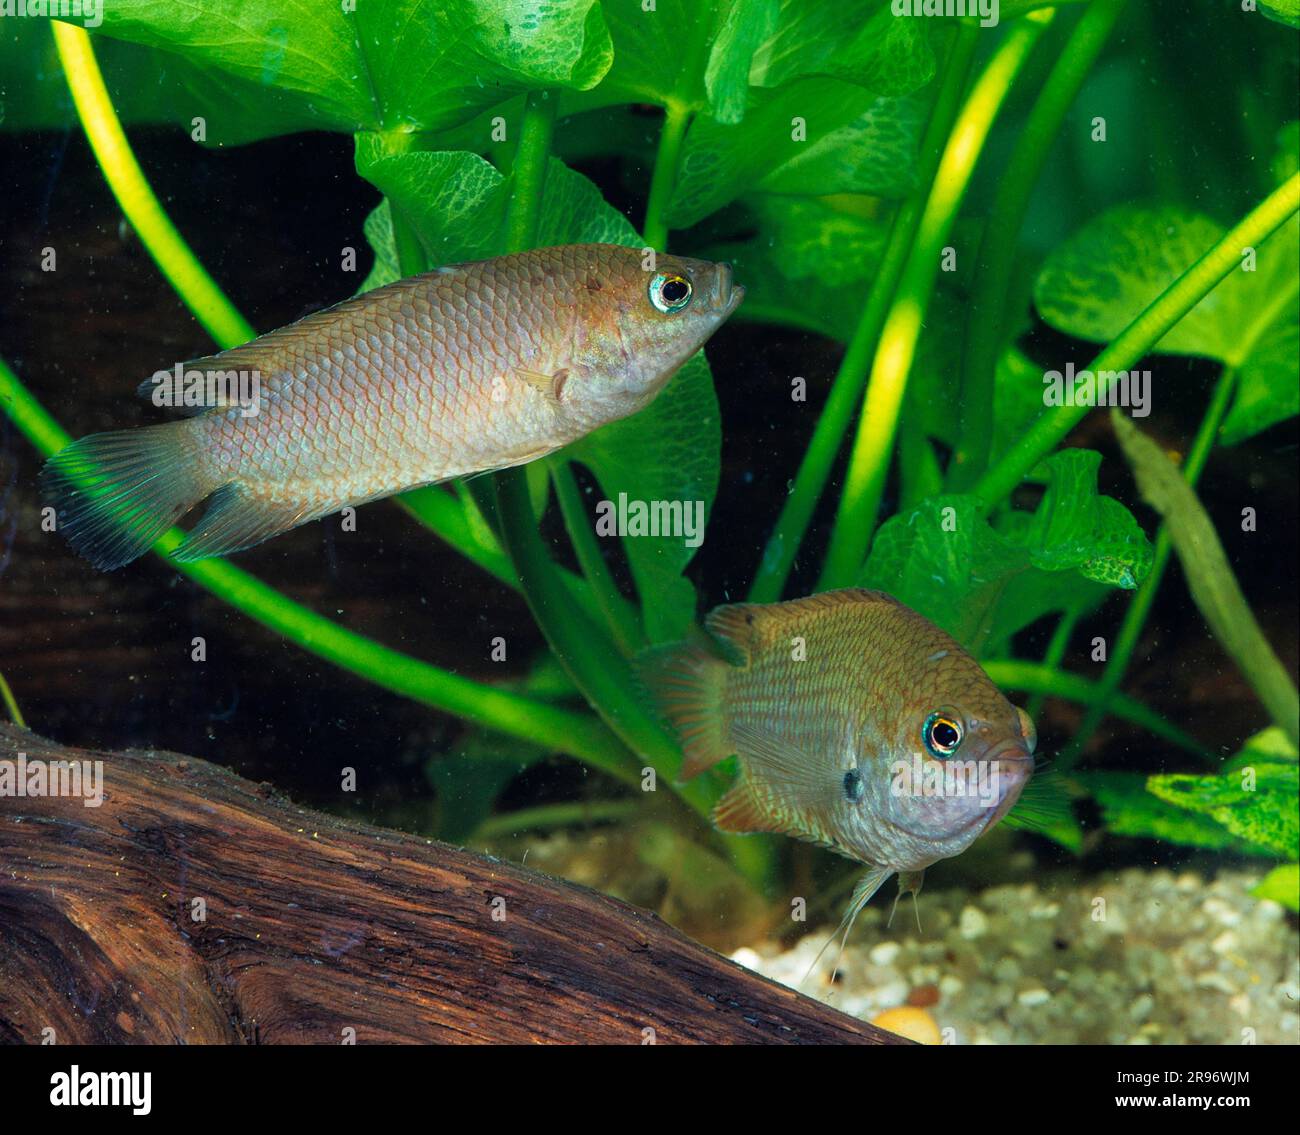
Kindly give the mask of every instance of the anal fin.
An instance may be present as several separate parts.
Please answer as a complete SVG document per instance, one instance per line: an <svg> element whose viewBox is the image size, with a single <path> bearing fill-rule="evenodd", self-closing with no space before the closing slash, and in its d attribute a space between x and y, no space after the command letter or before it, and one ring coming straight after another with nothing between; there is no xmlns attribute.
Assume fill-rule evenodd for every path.
<svg viewBox="0 0 1300 1135"><path fill-rule="evenodd" d="M316 507L297 502L281 502L254 495L239 483L229 483L215 492L199 522L173 554L176 561L187 562L212 556L225 555L251 547L300 524L333 511L331 507Z"/></svg>

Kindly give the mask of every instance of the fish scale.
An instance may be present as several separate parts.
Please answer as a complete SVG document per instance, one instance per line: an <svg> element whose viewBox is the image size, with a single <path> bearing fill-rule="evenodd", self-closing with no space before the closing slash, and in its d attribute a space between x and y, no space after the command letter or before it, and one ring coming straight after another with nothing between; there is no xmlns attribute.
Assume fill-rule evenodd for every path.
<svg viewBox="0 0 1300 1135"><path fill-rule="evenodd" d="M85 437L53 457L42 474L62 531L97 567L114 568L136 558L201 499L210 498L206 511L174 555L181 561L232 552L344 507L448 479L516 465L540 457L646 406L739 304L745 291L732 283L729 266L662 255L650 266L638 249L594 244L541 249L442 269L393 283L225 352L185 365L200 374L252 372L260 379L255 415L226 401L182 422ZM667 277L686 282L687 303L669 306L656 290ZM158 385L150 381L141 390L153 396Z"/></svg>

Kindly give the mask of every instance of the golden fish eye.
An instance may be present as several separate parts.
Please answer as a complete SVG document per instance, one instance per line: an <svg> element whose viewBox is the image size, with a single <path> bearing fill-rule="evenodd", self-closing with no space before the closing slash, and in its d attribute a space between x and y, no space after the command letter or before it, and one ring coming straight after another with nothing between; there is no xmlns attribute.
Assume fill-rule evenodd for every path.
<svg viewBox="0 0 1300 1135"><path fill-rule="evenodd" d="M649 286L649 298L656 309L666 314L672 314L685 308L691 301L693 289L689 280L678 274L657 274L651 280Z"/></svg>
<svg viewBox="0 0 1300 1135"><path fill-rule="evenodd" d="M961 744L964 734L961 722L943 712L935 712L928 717L923 728L923 739L929 752L936 757L942 758L952 755Z"/></svg>

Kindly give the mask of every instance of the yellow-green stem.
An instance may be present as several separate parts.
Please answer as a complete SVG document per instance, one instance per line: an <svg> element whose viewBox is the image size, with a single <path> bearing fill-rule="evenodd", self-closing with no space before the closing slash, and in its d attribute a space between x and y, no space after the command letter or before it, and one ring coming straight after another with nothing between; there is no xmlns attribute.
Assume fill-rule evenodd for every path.
<svg viewBox="0 0 1300 1135"><path fill-rule="evenodd" d="M6 709L14 724L24 729L28 727L10 687L3 673L0 671L0 702Z"/></svg>
<svg viewBox="0 0 1300 1135"><path fill-rule="evenodd" d="M587 514L577 482L569 462L560 456L548 464L566 528L585 579L589 585L597 607L621 651L630 657L646 645L644 634L631 606L620 593L603 555Z"/></svg>
<svg viewBox="0 0 1300 1135"><path fill-rule="evenodd" d="M1241 263L1242 249L1257 247L1300 209L1300 173L1295 173L1257 206L1135 318L1086 368L1099 377L1095 403L1104 406L1116 375L1129 369L1158 344L1164 335ZM974 490L985 515L1011 494L1026 476L1089 412L1088 406L1058 406L1045 411L1032 426L975 485Z"/></svg>
<svg viewBox="0 0 1300 1135"><path fill-rule="evenodd" d="M111 103L88 33L82 28L58 21L50 23L58 53L81 122L105 178L133 229L181 299L218 344L228 348L251 340L256 333L212 279L163 210L135 158Z"/></svg>
<svg viewBox="0 0 1300 1135"><path fill-rule="evenodd" d="M855 583L869 546L892 457L897 424L916 347L946 244L985 140L1005 98L1033 48L1055 12L1045 8L1026 17L1013 26L984 69L963 106L946 147L918 229L917 236L877 346L830 545L818 587L819 591Z"/></svg>
<svg viewBox="0 0 1300 1135"><path fill-rule="evenodd" d="M880 264L817 421L812 436L773 530L767 541L748 597L750 602L771 602L780 598L866 382L871 355L910 252L944 147L960 107L979 37L978 24L962 22L957 27L919 152L918 188L897 208Z"/></svg>
<svg viewBox="0 0 1300 1135"><path fill-rule="evenodd" d="M974 292L969 305L960 397L958 442L950 464L948 482L952 492L966 491L987 466L994 414L993 401L998 350L1002 344L1008 294L1011 286L1019 232L1030 197L1069 109L1128 0L1093 0L1075 27L1036 100L999 185L979 246Z"/></svg>

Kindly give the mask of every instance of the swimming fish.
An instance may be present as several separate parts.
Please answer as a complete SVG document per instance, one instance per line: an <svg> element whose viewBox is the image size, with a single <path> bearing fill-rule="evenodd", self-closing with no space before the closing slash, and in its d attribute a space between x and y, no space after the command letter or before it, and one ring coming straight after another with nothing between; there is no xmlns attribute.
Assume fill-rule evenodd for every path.
<svg viewBox="0 0 1300 1135"><path fill-rule="evenodd" d="M173 556L182 562L239 551L315 518L415 487L526 463L645 407L734 310L745 296L727 265L659 254L648 271L641 250L589 243L550 248L446 267L374 290L227 351L157 374L140 388L159 405L193 402L188 419L84 437L55 455L42 470L43 485L56 510L56 524L79 552L101 569L114 569L138 557L196 504L211 496L207 509Z"/></svg>
<svg viewBox="0 0 1300 1135"><path fill-rule="evenodd" d="M1032 774L1036 732L1027 714L1008 702L974 659L943 630L884 592L845 588L787 602L720 606L706 616L702 641L653 648L641 657L640 673L659 710L676 731L684 749L684 780L735 754L740 776L713 811L714 824L727 832L778 832L828 848L867 866L841 928L851 928L853 919L884 881L897 872L901 890L919 891L925 868L964 850L1012 808Z"/></svg>

